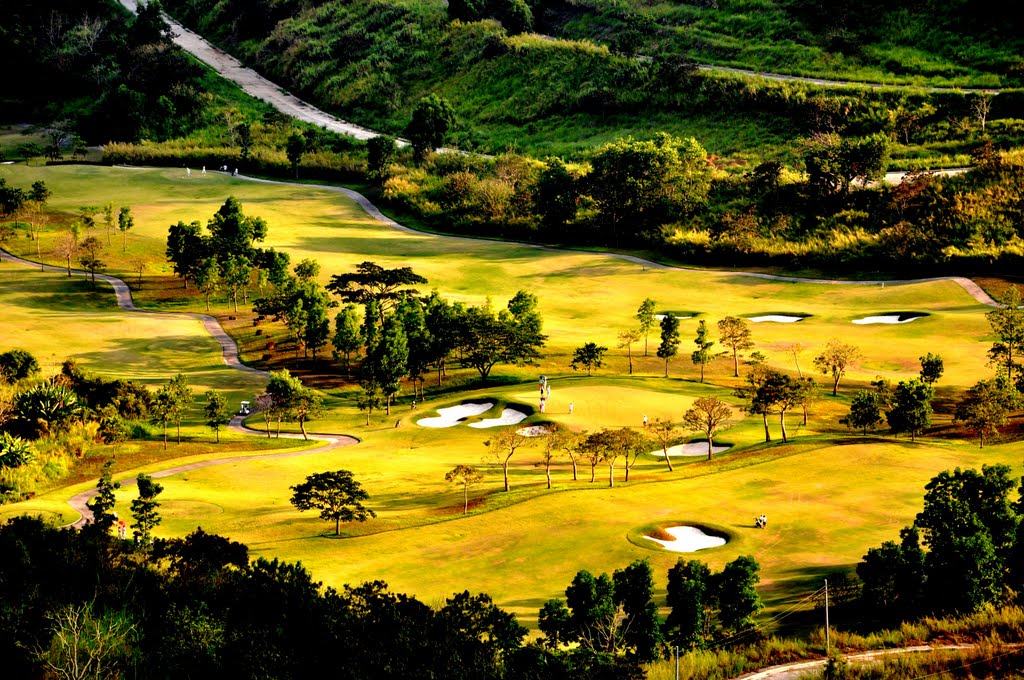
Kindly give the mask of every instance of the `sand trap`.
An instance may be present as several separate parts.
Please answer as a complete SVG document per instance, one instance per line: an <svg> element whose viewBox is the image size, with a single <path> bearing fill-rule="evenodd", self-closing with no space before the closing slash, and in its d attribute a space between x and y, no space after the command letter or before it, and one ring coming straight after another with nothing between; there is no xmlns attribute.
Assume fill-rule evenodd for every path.
<svg viewBox="0 0 1024 680"><path fill-rule="evenodd" d="M674 315L675 319L683 320L693 318L691 315L682 316L678 315ZM667 316L664 314L654 314L654 318L658 320L662 320Z"/></svg>
<svg viewBox="0 0 1024 680"><path fill-rule="evenodd" d="M801 321L808 317L799 316L777 315L762 315L764 316L748 317L748 320L754 323L770 322L777 323L793 323Z"/></svg>
<svg viewBox="0 0 1024 680"><path fill-rule="evenodd" d="M700 528L689 526L665 527L665 532L673 536L674 540L665 540L647 536L643 537L658 543L669 551L687 553L720 546L727 542L725 538L706 534Z"/></svg>
<svg viewBox="0 0 1024 680"><path fill-rule="evenodd" d="M516 433L528 437L534 437L543 436L549 434L550 430L546 427L542 425L535 425L518 429Z"/></svg>
<svg viewBox="0 0 1024 680"><path fill-rule="evenodd" d="M486 402L482 403L469 403L436 410L441 416L421 419L415 422L418 425L430 428L445 428L454 426L463 420L468 417L479 415L489 410L494 406L494 402Z"/></svg>
<svg viewBox="0 0 1024 680"><path fill-rule="evenodd" d="M898 324L907 323L927 315L923 314L908 314L894 314L870 316L859 319L855 319L851 322L859 325L876 324Z"/></svg>
<svg viewBox="0 0 1024 680"><path fill-rule="evenodd" d="M488 428L516 424L527 418L527 414L512 408L504 408L500 417L483 420L467 425L472 428Z"/></svg>
<svg viewBox="0 0 1024 680"><path fill-rule="evenodd" d="M668 448L668 455L672 457L681 456L707 456L707 441L700 441L677 445ZM712 446L712 452L716 454L729 449L731 446ZM660 449L656 451L652 451L650 455L661 458L666 456L664 451Z"/></svg>

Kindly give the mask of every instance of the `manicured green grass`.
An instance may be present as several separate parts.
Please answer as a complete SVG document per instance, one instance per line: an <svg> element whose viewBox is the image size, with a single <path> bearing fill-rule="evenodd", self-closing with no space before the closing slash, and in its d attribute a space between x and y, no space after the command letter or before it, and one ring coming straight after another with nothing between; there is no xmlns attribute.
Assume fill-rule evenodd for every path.
<svg viewBox="0 0 1024 680"><path fill-rule="evenodd" d="M937 350L946 362L941 395L949 397L990 373L985 354L991 342L984 308L952 282L877 286L841 286L765 281L725 272L664 270L588 252L556 252L513 244L400 232L378 225L339 194L316 188L251 183L214 174L185 178L183 170L103 168L4 168L0 175L21 186L41 177L54 189L53 205L66 210L109 199L132 206L137 218L129 249L158 261L168 224L206 218L231 194L271 225L268 244L289 251L294 262L310 256L322 263L324 280L367 259L390 266L411 266L444 295L466 302L503 304L518 288L537 293L550 342L540 367L498 368L494 385L432 395L412 411L405 395L390 416L375 413L368 428L352 404L350 387L332 394L332 410L309 429L354 434L362 443L324 453L217 466L165 478L163 535L180 535L198 526L249 544L254 554L302 561L318 578L333 586L378 578L430 602L461 589L484 590L530 624L544 600L560 595L577 570L609 571L646 556L652 560L659 590L676 555L631 544L629 533L652 522L684 518L726 528L736 538L705 557L716 568L739 554L753 554L763 566L763 595L774 612L812 592L823 572L852 568L868 548L895 537L919 509L924 484L941 469L1002 461L1020 468L1018 443L977 450L969 441L848 438L838 422L854 389L879 375L897 380L917 375L917 357ZM625 484L620 460L614 489L607 489L607 466L599 465L593 485L585 463L574 483L564 459L553 473L555 488L547 491L537 449L529 448L512 458L511 493L501 491L501 471L490 465L483 483L471 489L471 515L462 517L462 491L444 482L444 473L461 463L481 466L490 432L462 425L437 431L414 424L440 407L487 398L536 408L536 378L541 372L553 378L548 412L532 414L522 425L554 421L577 430L640 425L641 416L678 418L696 396L718 395L737 407L737 424L716 439L734 447L708 463L702 458L677 459L674 474L657 458L642 456ZM5 334L52 361L77 353L91 369L160 383L181 370L197 384L235 390L235 399L254 393L262 381L221 367L215 343L197 338L198 323L117 313L105 297L59 275L3 265L0 292ZM796 373L792 345L800 342L799 367L809 375L813 357L832 336L860 346L865 357L853 365L836 399L825 388L810 410L809 426L801 429L797 413L788 420L792 443L764 445L760 418L739 416L730 355L711 364L704 385L689 358L696 320L683 320L681 353L664 379L656 328L643 358L643 341L633 348L636 375L627 377L625 350L616 349L618 332L634 325L634 311L647 295L657 300L659 309L699 311L710 326L727 314L745 316L782 311L812 315L797 324L753 324L754 341L774 366ZM351 469L368 491L378 519L346 528L345 540L328 538L333 526L289 506L289 488L314 471ZM589 378L568 369L573 348L589 340L609 346L608 365ZM856 326L851 319L894 311L926 311L929 316L895 326ZM76 488L46 494L21 507L53 512ZM139 303L163 309L181 305L144 289ZM768 514L769 529L754 530L751 517ZM19 239L15 249L31 254L32 243ZM109 252L114 272L120 256ZM125 511L131 491L120 496Z"/></svg>

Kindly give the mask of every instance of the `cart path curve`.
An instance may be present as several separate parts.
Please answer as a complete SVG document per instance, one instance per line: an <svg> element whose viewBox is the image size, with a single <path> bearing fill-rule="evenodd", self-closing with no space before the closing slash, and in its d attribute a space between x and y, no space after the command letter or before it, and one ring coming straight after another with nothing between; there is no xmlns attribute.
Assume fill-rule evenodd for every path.
<svg viewBox="0 0 1024 680"><path fill-rule="evenodd" d="M359 443L359 438L345 435L309 433L314 439L324 441L321 445L312 448L271 454L254 454L206 460L171 467L151 473L149 476L156 479L167 477L189 471L219 465L258 460L264 460L302 456L329 451L334 449ZM78 520L65 526L80 528L91 521L94 516L88 506L89 501L99 493L96 487L72 496L67 503L81 516ZM252 436L265 436L266 432L247 427L243 423L243 416L236 415L228 426L231 431ZM137 484L136 478L128 478L120 481L122 488ZM302 439L302 435L294 433L281 433L278 437L292 439Z"/></svg>
<svg viewBox="0 0 1024 680"><path fill-rule="evenodd" d="M222 358L225 364L234 369L269 377L269 373L247 366L239 360L237 343L226 333L215 317L203 314L184 312L166 312L140 309L134 304L129 287L123 280L113 276L97 274L95 279L108 283L113 287L119 308L127 312L159 315L199 320L210 335L220 343ZM334 434L314 434L313 438L325 441L322 445L309 449L272 454L255 454L207 460L177 466L154 472L150 476L160 478L199 468L258 459L262 460L319 453L360 442L356 437ZM87 504L98 493L94 488L75 495L67 502L81 517L67 526L80 527L92 520L92 513ZM0 260L48 272L67 273L67 268L44 265L20 258L0 248ZM242 422L242 416L235 416L228 427L233 431L253 436L262 436L266 433L246 427ZM89 277L90 273L72 268L71 275ZM281 437L292 439L303 438L300 434L283 433ZM129 486L136 483L133 478L121 481L122 486Z"/></svg>
<svg viewBox="0 0 1024 680"><path fill-rule="evenodd" d="M818 659L779 665L736 676L733 680L798 680L805 672L819 670L825 666L827 659ZM843 655L846 660L853 661L869 662L883 659L888 656L937 651L964 651L977 648L978 644L921 645L872 651ZM1000 647L1008 651L1019 650L1023 645L1019 643L1009 643Z"/></svg>
<svg viewBox="0 0 1024 680"><path fill-rule="evenodd" d="M979 303L995 307L999 306L995 300L970 278L957 276L946 276L911 279L885 280L840 280L820 278L808 278L753 272L726 270L701 269L662 264L636 256L620 253L555 247L517 241L479 237L449 235L417 230L403 225L386 216L365 196L349 188L323 184L290 182L237 175L238 179L260 183L297 187L313 187L339 193L354 201L376 220L384 225L407 233L434 236L438 238L466 241L488 240L551 252L566 253L586 253L605 256L638 264L653 269L694 273L714 273L784 282L864 286L902 285L942 281L951 281L957 284Z"/></svg>

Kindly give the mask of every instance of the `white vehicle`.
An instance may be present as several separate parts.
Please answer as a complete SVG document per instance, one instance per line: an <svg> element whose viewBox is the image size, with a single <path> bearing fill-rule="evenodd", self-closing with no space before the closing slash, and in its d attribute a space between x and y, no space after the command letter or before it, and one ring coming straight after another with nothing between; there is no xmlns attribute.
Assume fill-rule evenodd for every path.
<svg viewBox="0 0 1024 680"><path fill-rule="evenodd" d="M250 405L250 401L242 401L240 408L238 412L239 415L249 415L251 412Z"/></svg>

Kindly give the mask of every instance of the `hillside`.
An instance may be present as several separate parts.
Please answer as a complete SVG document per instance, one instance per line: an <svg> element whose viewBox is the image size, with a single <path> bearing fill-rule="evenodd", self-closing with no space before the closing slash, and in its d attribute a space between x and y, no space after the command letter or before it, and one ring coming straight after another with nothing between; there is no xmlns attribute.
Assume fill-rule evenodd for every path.
<svg viewBox="0 0 1024 680"><path fill-rule="evenodd" d="M994 31L978 21L954 31L965 8L912 6L899 11L865 6L844 15L842 30L833 26L839 16L807 3L732 2L706 6L668 5L633 6L595 1L529 6L531 22L514 21L507 7L384 0L360 0L352 3L295 1L252 3L205 0L168 0L170 14L274 80L346 119L392 134L402 133L415 102L428 93L439 93L454 104L460 123L451 141L459 147L495 153L510 148L533 155L577 156L594 146L628 134L647 138L656 129L698 138L713 155L744 165L752 159L789 160L794 140L824 130L863 135L882 131L903 139L892 155L898 165L949 165L964 161L966 151L978 142L972 125L975 95L958 91L930 92L924 86L1009 88L1020 84L1020 37L1011 30ZM697 62L878 83L922 86L915 89L823 88L804 83L783 83L694 69ZM1002 149L1018 144L1019 96L1006 92L993 101L986 131ZM566 39L525 31L529 28ZM449 22L449 14L467 19Z"/></svg>

